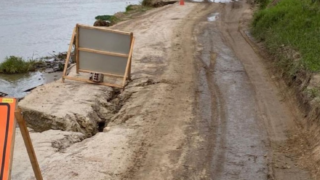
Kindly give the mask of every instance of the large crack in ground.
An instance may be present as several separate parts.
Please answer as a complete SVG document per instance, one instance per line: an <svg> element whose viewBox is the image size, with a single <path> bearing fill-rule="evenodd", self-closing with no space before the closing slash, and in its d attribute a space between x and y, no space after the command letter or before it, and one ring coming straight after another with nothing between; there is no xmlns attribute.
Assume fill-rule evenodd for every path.
<svg viewBox="0 0 320 180"><path fill-rule="evenodd" d="M71 146L72 144L80 142L88 138L93 136L99 132L103 132L105 127L112 121L117 121L121 123L124 123L133 116L131 115L124 115L120 116L118 113L129 99L131 98L133 94L138 91L132 88L143 88L150 85L158 84L160 82L155 82L154 80L146 78L139 78L141 79L136 79L132 81L128 87L128 90L122 92L118 89L113 88L111 93L110 91L111 96L106 99L102 97L98 99L98 103L91 107L93 111L90 113L88 117L84 117L74 114L75 120L84 128L83 122L86 122L82 119L86 118L90 118L96 121L96 127L91 129L92 131L86 134L76 132L71 134L65 135L65 137L61 139L52 142L52 147L57 149L57 151L62 152L67 148Z"/></svg>

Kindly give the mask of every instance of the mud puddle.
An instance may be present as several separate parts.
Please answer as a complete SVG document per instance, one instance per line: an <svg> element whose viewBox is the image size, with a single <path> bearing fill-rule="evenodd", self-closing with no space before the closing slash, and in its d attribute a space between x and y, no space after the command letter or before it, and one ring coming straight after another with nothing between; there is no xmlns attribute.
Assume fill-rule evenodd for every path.
<svg viewBox="0 0 320 180"><path fill-rule="evenodd" d="M211 14L211 15L207 17L207 20L213 22L211 21L216 21L219 16L219 13L215 13Z"/></svg>

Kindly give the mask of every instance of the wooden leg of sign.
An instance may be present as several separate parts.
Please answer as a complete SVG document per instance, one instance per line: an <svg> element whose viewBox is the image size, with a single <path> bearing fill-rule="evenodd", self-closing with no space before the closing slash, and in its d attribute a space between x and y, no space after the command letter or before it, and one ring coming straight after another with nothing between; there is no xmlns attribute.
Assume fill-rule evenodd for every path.
<svg viewBox="0 0 320 180"><path fill-rule="evenodd" d="M22 115L21 114L21 110L19 109L17 109L15 113L15 116L20 128L21 134L23 138L25 144L29 157L36 179L37 180L43 180L39 165L37 160L33 146L31 140L27 127Z"/></svg>
<svg viewBox="0 0 320 180"><path fill-rule="evenodd" d="M79 74L79 26L77 23L76 28L76 44L75 48L76 58L76 73Z"/></svg>
<svg viewBox="0 0 320 180"><path fill-rule="evenodd" d="M129 69L128 72L129 70L128 75L128 80L131 80L131 66L132 62L132 58L131 56L129 65Z"/></svg>
<svg viewBox="0 0 320 180"><path fill-rule="evenodd" d="M64 82L66 74L66 73L68 66L70 58L70 56L74 40L75 35L75 31L76 31L74 28L70 42L68 51L67 53L67 57L66 57L64 69L62 77L62 82Z"/></svg>
<svg viewBox="0 0 320 180"><path fill-rule="evenodd" d="M125 71L125 75L124 76L122 86L124 90L125 84L126 86L126 81L129 75L129 68L131 65L132 56L133 50L133 45L135 40L133 36L131 36L132 40L131 41L131 47L130 49L128 58L126 67Z"/></svg>

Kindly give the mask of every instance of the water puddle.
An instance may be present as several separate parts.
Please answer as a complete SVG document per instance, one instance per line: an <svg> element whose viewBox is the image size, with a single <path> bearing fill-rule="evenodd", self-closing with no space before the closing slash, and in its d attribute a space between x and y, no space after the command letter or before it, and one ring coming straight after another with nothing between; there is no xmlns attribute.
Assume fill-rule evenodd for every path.
<svg viewBox="0 0 320 180"><path fill-rule="evenodd" d="M216 21L217 17L218 19L219 13L215 13L211 14L208 18L207 16L207 20L213 22L211 21Z"/></svg>
<svg viewBox="0 0 320 180"><path fill-rule="evenodd" d="M61 72L49 73L35 72L31 72L33 73L18 74L10 75L0 74L0 92L5 94L9 97L19 98L23 98L28 92L30 90L38 86L51 82L60 78L62 73Z"/></svg>

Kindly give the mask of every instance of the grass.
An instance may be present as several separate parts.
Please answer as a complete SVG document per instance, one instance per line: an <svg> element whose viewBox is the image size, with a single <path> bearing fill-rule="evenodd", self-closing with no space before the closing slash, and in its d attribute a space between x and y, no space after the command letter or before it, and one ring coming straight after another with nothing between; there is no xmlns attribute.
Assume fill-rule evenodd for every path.
<svg viewBox="0 0 320 180"><path fill-rule="evenodd" d="M259 0L260 4L260 9L255 13L252 25L252 34L259 40L264 41L268 50L279 58L284 60L282 61L283 65L288 65L294 68L304 68L309 71L314 72L320 72L320 5L318 1L313 3L311 0L280 0L276 6L268 6L269 0ZM301 58L299 58L299 65L294 65L293 60L286 58L282 51L284 47L288 47L301 54Z"/></svg>
<svg viewBox="0 0 320 180"><path fill-rule="evenodd" d="M11 56L9 57L7 57L4 62L0 64L0 73L13 74L21 73L25 73L31 71L35 71L40 64L44 64L43 63L42 61L32 60L26 61L21 58L22 57Z"/></svg>

